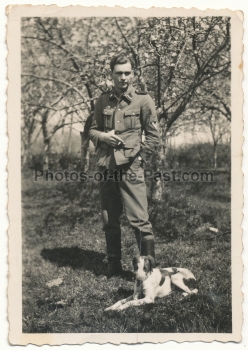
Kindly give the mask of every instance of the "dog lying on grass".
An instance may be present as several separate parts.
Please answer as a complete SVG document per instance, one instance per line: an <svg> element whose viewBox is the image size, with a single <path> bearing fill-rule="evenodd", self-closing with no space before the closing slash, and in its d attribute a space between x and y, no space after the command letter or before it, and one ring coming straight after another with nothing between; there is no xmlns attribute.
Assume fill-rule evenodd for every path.
<svg viewBox="0 0 248 350"><path fill-rule="evenodd" d="M124 299L105 309L105 311L113 310L117 310L119 311L127 308L131 306L135 306L153 303L156 297L162 298L170 294L175 286L179 288L183 292L182 295L187 296L191 294L197 294L198 290L196 287L196 280L193 274L188 269L171 267L167 268L154 268L154 258L148 255L149 256L144 256L134 257L133 264L135 277L134 290L134 294L128 298ZM140 298L142 294L144 298Z"/></svg>

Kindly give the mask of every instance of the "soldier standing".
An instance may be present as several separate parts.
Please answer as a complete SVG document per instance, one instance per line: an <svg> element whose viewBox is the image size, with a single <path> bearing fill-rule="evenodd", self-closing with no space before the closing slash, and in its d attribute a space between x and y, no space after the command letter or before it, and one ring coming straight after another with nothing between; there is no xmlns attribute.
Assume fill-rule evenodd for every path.
<svg viewBox="0 0 248 350"><path fill-rule="evenodd" d="M108 261L108 276L117 275L122 272L121 257L121 232L119 219L123 209L135 233L139 249L141 255L150 255L155 257L154 244L154 238L151 224L148 217L147 206L146 186L144 177L143 162L147 161L159 143L159 137L157 129L157 117L154 103L148 92L135 90L132 84L134 63L131 59L121 54L112 58L110 64L114 86L111 92L102 93L96 102L93 122L90 132L90 137L97 149L97 163L99 170L109 174L107 180L100 183L100 193L103 223L103 229L105 233ZM122 171L130 175L135 175L135 178L127 176L123 181L115 181L113 174L117 171ZM142 143L142 132L146 137Z"/></svg>

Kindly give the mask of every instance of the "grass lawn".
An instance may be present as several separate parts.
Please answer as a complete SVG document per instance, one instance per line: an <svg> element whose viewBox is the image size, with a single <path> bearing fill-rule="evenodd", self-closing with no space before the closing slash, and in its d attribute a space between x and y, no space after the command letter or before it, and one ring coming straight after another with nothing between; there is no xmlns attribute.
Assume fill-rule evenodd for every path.
<svg viewBox="0 0 248 350"><path fill-rule="evenodd" d="M132 256L138 252L135 239L125 217L122 218L123 266L126 273L121 277L107 278L100 273L106 266L105 239L103 234L98 193L93 183L46 183L42 181L34 182L30 173L26 172L23 176L22 189L23 287L23 333L92 333L97 332L122 333L147 332L164 333L185 332L230 333L232 329L231 294L231 251L230 218L230 190L226 173L216 174L213 183L166 183L164 197L161 203L150 203L150 218L153 224L156 241L156 260L160 267L168 267L172 266L189 268L197 278L199 286L199 294L181 300L181 294L176 292L163 299L159 299L153 304L130 308L120 313L113 311L106 314L103 310L117 301L133 293ZM59 278L60 284L51 287L46 284ZM211 232L208 227L214 227L220 229L218 233Z"/></svg>

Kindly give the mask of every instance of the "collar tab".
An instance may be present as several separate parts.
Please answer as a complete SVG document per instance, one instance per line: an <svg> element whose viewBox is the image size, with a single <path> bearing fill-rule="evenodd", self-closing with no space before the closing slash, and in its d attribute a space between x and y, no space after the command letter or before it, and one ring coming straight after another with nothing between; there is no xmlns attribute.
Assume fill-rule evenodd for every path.
<svg viewBox="0 0 248 350"><path fill-rule="evenodd" d="M109 96L109 98L110 100L117 99L117 98L114 93L115 92L111 92Z"/></svg>
<svg viewBox="0 0 248 350"><path fill-rule="evenodd" d="M130 93L126 93L123 95L130 103L132 101L132 97L133 97L131 93L129 92Z"/></svg>

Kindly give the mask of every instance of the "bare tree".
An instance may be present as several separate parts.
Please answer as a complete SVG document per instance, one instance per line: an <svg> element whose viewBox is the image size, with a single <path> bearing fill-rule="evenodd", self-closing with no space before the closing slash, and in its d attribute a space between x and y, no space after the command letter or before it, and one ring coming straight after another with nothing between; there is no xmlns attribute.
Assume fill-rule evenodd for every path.
<svg viewBox="0 0 248 350"><path fill-rule="evenodd" d="M118 53L126 53L135 60L135 76L134 85L148 91L155 100L159 117L162 140L159 163L166 150L166 140L169 134L177 133L178 125L187 124L188 110L197 110L193 117L195 121L210 110L222 113L227 120L231 119L228 90L230 78L230 21L229 17L145 18L99 18L24 18L22 25L22 49L23 117L29 120L23 123L25 129L30 123L30 116L34 119L32 132L38 127L43 126L43 136L46 150L49 154L48 138L57 130L78 121L85 123L86 118L94 112L94 101L100 93L112 87L109 66L111 58ZM32 112L29 116L25 111L28 105ZM222 84L222 90L217 87ZM87 140L86 133L83 138ZM29 132L25 131L23 136Z"/></svg>

